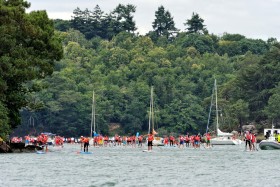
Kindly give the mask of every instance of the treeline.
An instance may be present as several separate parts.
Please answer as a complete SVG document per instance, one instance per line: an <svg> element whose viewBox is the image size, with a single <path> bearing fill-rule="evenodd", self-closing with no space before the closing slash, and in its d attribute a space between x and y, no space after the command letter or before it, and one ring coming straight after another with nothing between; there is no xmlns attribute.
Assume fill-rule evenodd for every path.
<svg viewBox="0 0 280 187"><path fill-rule="evenodd" d="M230 56L240 55L244 54L248 51L250 51L254 54L258 54L260 55L266 52L271 44L278 41L274 38L270 38L267 42L259 39L249 39L242 35L238 34L226 34L220 37L209 33L203 20L197 13L193 13L191 18L186 20L184 24L186 26L185 31L181 31L175 27L175 23L171 14L171 13L162 6L160 6L155 12L155 18L152 24L153 30L146 34L146 36L150 37L155 44L160 45L165 45L172 42L176 39L179 45L186 48L192 46L196 48L199 53L217 53L220 55L226 54ZM95 40L98 38L106 40L110 40L119 33L124 32L132 33L136 36L140 35L134 32L137 30L136 23L133 19L133 15L136 11L136 7L130 4L126 5L119 4L113 11L105 14L98 5L92 10L87 9L83 10L76 8L73 12L72 20L64 20L58 19L54 20L55 25L55 29L64 32L68 31L70 29L78 30L84 35L87 40Z"/></svg>
<svg viewBox="0 0 280 187"><path fill-rule="evenodd" d="M161 135L173 132L177 133L194 132L205 132L214 80L217 79L218 85L219 110L223 116L220 125L224 131L240 130L242 125L254 122L260 124L269 119L277 123L278 112L272 108L280 104L276 101L279 96L277 92L280 50L278 42L272 43L256 40L260 42L255 48L267 47L262 53L256 54L249 49L238 55L230 56L226 54L220 55L215 51L231 49L229 46L220 44L235 42L236 48L242 48L242 42L231 40L238 35L226 34L220 38L214 35L181 32L173 41L158 39L156 43L148 36L139 36L126 32L122 32L115 36L110 41L97 38L87 40L83 34L76 30L71 29L66 32L59 32L60 37L63 41L64 47L64 58L60 61L56 62L54 74L44 80L37 83L46 89L33 95L33 100L42 103L43 108L34 112L23 111L23 126L27 127L31 125L29 121L31 115L35 120L35 126L39 131L46 130L56 133L71 136L85 134L89 134L91 121L92 92L95 91L96 107L96 128L99 133L114 135L113 128L120 126L118 133L126 133L147 132L148 126L148 117L150 94L150 87L154 86L155 94L156 128ZM202 44L203 38L214 38L218 39L214 43ZM214 128L215 116L211 116L212 131ZM254 41L239 35L243 41ZM204 49L213 49L212 53Z"/></svg>
<svg viewBox="0 0 280 187"><path fill-rule="evenodd" d="M89 135L90 131L92 103L92 92L95 91L96 113L96 129L99 133L112 135L116 133L146 133L148 128L148 117L150 94L150 87L154 86L156 130L162 135L170 133L205 132L214 81L217 78L218 86L219 111L222 115L221 126L223 131L240 130L242 125L253 122L259 125L270 123L278 124L279 114L277 109L280 105L279 84L280 45L277 40L272 38L267 41L246 38L239 34L230 34L226 33L220 37L207 31L204 20L194 13L191 19L186 20L187 32L178 31L170 13L161 6L155 13L155 19L152 30L145 37L136 33L132 13L136 11L135 7L131 5L119 5L112 13L108 14L98 21L99 26L89 26L94 22L94 12L102 12L98 7L92 13L88 11L74 10L74 17L69 21L55 20L56 36L62 43L64 51L64 57L54 62L54 73L42 80L35 80L27 83L42 91L36 92L29 92L25 96L28 106L21 109L22 121L20 130L23 134L29 132L36 133L44 131L49 131L66 136ZM211 116L212 131L215 117Z"/></svg>

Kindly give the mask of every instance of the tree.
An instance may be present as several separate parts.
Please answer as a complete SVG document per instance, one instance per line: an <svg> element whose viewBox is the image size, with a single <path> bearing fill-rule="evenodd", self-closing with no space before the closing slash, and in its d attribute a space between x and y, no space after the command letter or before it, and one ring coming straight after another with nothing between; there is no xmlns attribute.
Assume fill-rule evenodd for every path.
<svg viewBox="0 0 280 187"><path fill-rule="evenodd" d="M62 47L60 40L55 36L53 22L48 17L46 11L33 11L28 14L25 13L25 9L29 8L30 4L22 0L10 0L6 1L0 1L0 44L0 76L1 74L0 82L1 90L0 95L2 99L1 102L2 111L7 111L2 114L8 113L6 117L3 117L9 124L11 128L14 128L20 124L20 118L19 109L27 105L26 98L26 93L36 90L33 84L25 84L28 82L35 79L40 79L44 78L52 73L54 68L54 61L61 59L63 54Z"/></svg>
<svg viewBox="0 0 280 187"><path fill-rule="evenodd" d="M155 17L156 17L153 23L152 24L153 28L159 38L159 36L164 36L167 38L168 38L174 33L172 32L177 32L177 30L175 26L175 21L174 23L173 18L171 15L169 11L165 11L165 8L162 6L161 5L155 13Z"/></svg>
<svg viewBox="0 0 280 187"><path fill-rule="evenodd" d="M70 21L66 20L58 19L53 20L54 22L54 27L55 29L60 31L64 31L64 32L70 29L71 28L71 24Z"/></svg>
<svg viewBox="0 0 280 187"><path fill-rule="evenodd" d="M129 32L133 32L137 29L135 26L135 21L133 21L133 18L132 13L135 13L136 9L137 8L133 5L129 4L125 6L126 5L119 4L112 13L115 17L119 27L121 27L117 29L120 31L116 33L118 33L124 31Z"/></svg>
<svg viewBox="0 0 280 187"><path fill-rule="evenodd" d="M280 84L278 84L278 86L272 90L273 95L269 97L268 104L265 108L264 111L270 120L274 123L279 121L280 117L280 113L279 109L280 105L280 93L279 95L280 88Z"/></svg>
<svg viewBox="0 0 280 187"><path fill-rule="evenodd" d="M105 19L104 13L98 5L97 4L90 16L92 21L91 22L92 26L91 29L92 27L92 32L95 32L91 35L93 35L93 37L97 37L97 36L101 37L105 34L103 33L106 32L106 28L104 28L102 24L104 19Z"/></svg>
<svg viewBox="0 0 280 187"><path fill-rule="evenodd" d="M205 29L205 25L203 25L204 21L202 18L201 19L197 13L193 13L192 16L192 18L186 21L187 22L183 24L186 26L187 26L189 27L185 30L188 30L188 33L194 33L203 34L207 34L208 32L206 28Z"/></svg>

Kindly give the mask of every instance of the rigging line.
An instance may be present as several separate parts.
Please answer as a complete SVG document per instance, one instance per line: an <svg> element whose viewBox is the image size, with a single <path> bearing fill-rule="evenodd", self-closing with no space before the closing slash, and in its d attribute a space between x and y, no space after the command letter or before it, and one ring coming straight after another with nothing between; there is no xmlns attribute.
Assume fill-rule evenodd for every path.
<svg viewBox="0 0 280 187"><path fill-rule="evenodd" d="M211 102L209 110L208 119L207 124L206 133L208 133L210 120L212 109L214 94L214 88L213 86L211 98Z"/></svg>

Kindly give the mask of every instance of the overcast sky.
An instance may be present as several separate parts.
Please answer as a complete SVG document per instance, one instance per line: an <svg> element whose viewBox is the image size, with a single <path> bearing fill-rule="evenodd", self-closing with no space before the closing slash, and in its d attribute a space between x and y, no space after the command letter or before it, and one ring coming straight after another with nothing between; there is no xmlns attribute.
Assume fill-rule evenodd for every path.
<svg viewBox="0 0 280 187"><path fill-rule="evenodd" d="M155 13L160 5L163 5L171 14L175 22L175 26L182 31L186 28L183 23L185 23L187 19L191 18L193 12L198 13L203 20L209 32L217 35L221 35L225 32L230 33L236 33L244 35L249 38L261 39L266 40L271 37L277 38L280 42L280 0L26 0L31 3L31 8L27 11L36 10L46 10L50 18L55 19L57 18L70 20L74 9L78 7L82 10L88 9L93 10L96 5L99 5L101 9L104 13L108 13L114 9L119 4L131 4L136 6L136 12L134 15L134 19L139 33L144 34L152 30L152 23L155 18Z"/></svg>

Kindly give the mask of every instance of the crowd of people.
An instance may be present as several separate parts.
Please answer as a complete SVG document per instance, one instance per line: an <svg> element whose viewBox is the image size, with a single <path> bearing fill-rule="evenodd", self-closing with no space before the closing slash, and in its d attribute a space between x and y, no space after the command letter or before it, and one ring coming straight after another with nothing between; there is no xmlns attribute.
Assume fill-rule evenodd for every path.
<svg viewBox="0 0 280 187"><path fill-rule="evenodd" d="M65 143L74 144L81 143L81 150L83 149L84 152L87 152L89 146L98 147L126 146L137 147L142 147L144 142L148 144L148 150L152 150L153 142L155 138L155 134L151 132L151 133L146 135L142 135L122 136L116 135L112 137L107 136L97 135L91 138L82 136L78 138L71 137L67 138L59 136L50 137L46 134L42 133L36 137L27 135L24 140L20 137L13 137L10 142L14 143L25 142L26 145L32 144L42 146L48 145L61 146ZM171 133L171 135L160 138L160 145L167 146L182 148L187 147L200 148L202 144L205 148L211 148L211 137L210 133L206 133L202 136L200 133L193 135L189 135L188 133L185 135L173 136ZM256 135L250 132L251 131L246 131L244 135L245 149L250 151L257 150L256 143Z"/></svg>
<svg viewBox="0 0 280 187"><path fill-rule="evenodd" d="M75 139L70 143L81 143L81 147L85 146L84 147L84 151L88 150L88 146L90 141L94 147L120 146L142 147L144 142L147 143L148 149L148 151L152 150L153 142L155 138L155 134L151 133L146 135L130 136L122 136L116 135L113 137L104 136L100 135L93 137L91 141L88 137L83 137L82 135L79 139ZM203 136L199 135L201 134L193 135L181 135L177 137L176 137L172 135L168 136L164 136L164 138L160 138L161 142L160 141L160 145L165 146L177 147L182 148L187 147L200 148L201 144L201 143L205 143L205 147L210 147L211 145L210 144L211 136L208 132Z"/></svg>

